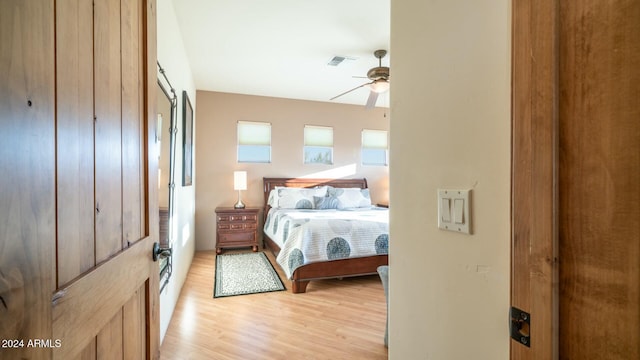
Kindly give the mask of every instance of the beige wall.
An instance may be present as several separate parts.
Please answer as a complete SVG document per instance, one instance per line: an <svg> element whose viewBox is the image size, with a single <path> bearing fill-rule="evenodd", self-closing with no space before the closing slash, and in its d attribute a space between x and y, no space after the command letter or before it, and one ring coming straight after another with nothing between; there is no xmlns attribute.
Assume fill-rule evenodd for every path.
<svg viewBox="0 0 640 360"><path fill-rule="evenodd" d="M391 53L393 57L391 92L391 122L390 211L390 359L484 359L488 360L507 359L509 347L508 321L510 276L510 0L466 0L432 1L391 1ZM472 188L473 236L439 230L437 226L437 188Z"/></svg>
<svg viewBox="0 0 640 360"><path fill-rule="evenodd" d="M367 177L373 202L384 202L388 201L388 166L360 166L360 141L362 128L388 130L389 124L388 110L381 108L367 110L360 106L212 92L198 91L196 116L198 123L196 154L197 171L196 180L196 250L206 250L215 248L215 208L219 206L232 206L237 200L237 191L233 191L233 170L247 170L248 190L242 192L243 202L249 206L263 207L262 177L299 177L303 176L326 177ZM270 164L255 164L237 163L236 125L238 120L263 121L272 123L272 160ZM303 142L303 128L305 124L329 126L334 127L334 165L306 165L302 164Z"/></svg>

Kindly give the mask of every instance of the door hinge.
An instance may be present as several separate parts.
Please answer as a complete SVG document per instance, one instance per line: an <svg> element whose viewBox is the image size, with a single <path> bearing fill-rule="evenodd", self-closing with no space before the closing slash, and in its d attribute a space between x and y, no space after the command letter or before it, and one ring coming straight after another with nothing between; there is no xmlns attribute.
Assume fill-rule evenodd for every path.
<svg viewBox="0 0 640 360"><path fill-rule="evenodd" d="M530 348L531 337L530 339L530 314L526 312L515 307L511 307L510 314L510 333L512 338L518 342Z"/></svg>

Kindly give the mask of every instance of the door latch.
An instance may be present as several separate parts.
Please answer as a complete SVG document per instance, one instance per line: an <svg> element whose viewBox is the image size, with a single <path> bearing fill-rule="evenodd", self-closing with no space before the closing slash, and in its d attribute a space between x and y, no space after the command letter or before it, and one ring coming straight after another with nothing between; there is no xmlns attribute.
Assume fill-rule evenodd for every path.
<svg viewBox="0 0 640 360"><path fill-rule="evenodd" d="M512 338L525 346L530 347L530 314L526 312L515 307L511 307L510 316L510 333Z"/></svg>

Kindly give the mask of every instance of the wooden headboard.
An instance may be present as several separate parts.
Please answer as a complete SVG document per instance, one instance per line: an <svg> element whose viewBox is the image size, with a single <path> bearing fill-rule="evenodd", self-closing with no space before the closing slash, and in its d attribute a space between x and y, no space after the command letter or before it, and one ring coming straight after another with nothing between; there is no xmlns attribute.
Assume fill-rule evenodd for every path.
<svg viewBox="0 0 640 360"><path fill-rule="evenodd" d="M276 186L287 187L312 188L318 186L328 185L333 187L342 188L361 188L363 189L367 188L367 182L365 178L347 179L301 178L265 178L263 180L264 202L264 217L266 218L269 209L268 198L270 193Z"/></svg>

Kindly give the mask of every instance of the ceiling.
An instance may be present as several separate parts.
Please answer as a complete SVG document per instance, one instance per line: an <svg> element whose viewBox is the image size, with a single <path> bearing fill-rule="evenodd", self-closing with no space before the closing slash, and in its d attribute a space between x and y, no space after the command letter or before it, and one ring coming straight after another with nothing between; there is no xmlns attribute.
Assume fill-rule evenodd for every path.
<svg viewBox="0 0 640 360"><path fill-rule="evenodd" d="M373 53L377 49L389 50L390 40L390 0L174 0L173 2L184 44L197 89L224 92L318 101L326 101L339 94L370 81L366 77L367 70L379 64ZM332 101L340 103L364 105L370 90L364 87ZM327 64L335 55L351 58L334 67ZM377 106L388 107L389 97L387 93L379 95ZM389 53L382 61L382 66L388 66L391 57ZM359 75L366 78L353 78Z"/></svg>

